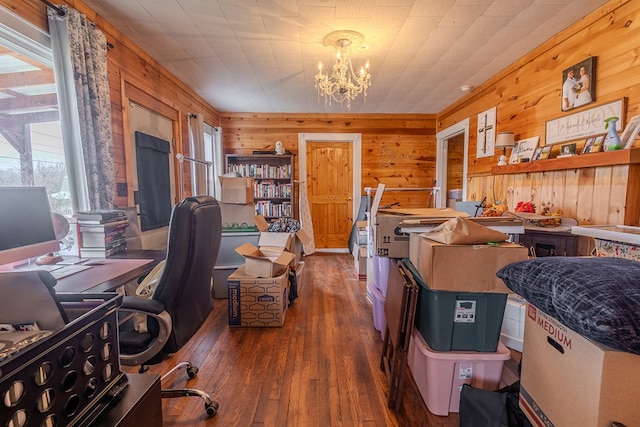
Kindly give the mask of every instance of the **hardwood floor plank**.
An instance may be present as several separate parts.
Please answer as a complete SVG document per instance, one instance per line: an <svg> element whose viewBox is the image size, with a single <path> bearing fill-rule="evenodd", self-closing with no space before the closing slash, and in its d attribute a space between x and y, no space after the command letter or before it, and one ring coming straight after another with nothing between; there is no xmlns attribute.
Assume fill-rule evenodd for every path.
<svg viewBox="0 0 640 427"><path fill-rule="evenodd" d="M372 307L366 297L366 284L355 276L352 255L321 253L306 257L298 298L287 310L283 328L240 328L228 326L226 299L214 299L214 309L198 332L182 349L159 364L150 367L150 372L162 374L180 360L189 360L200 369L197 377L190 380L183 370L164 382L163 387L185 387L200 388L208 392L220 405L218 414L210 419L206 416L203 402L196 397L162 400L164 426L292 426L368 426L413 426L458 427L458 415L453 413L446 417L435 416L427 410L409 370L406 371L401 409L398 413L386 407L387 378L380 368L382 345L381 333L373 327ZM518 353L514 352L512 362L505 365L504 380L510 383L517 378ZM123 367L126 372L136 372L137 368Z"/></svg>

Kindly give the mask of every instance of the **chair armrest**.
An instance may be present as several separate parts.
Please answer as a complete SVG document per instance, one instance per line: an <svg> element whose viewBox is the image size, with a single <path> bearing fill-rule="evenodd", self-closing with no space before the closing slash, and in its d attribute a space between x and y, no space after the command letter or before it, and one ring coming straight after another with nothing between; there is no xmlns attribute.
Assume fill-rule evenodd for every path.
<svg viewBox="0 0 640 427"><path fill-rule="evenodd" d="M146 315L155 318L158 323L158 334L149 343L145 350L136 354L126 354L120 353L120 360L121 364L134 366L143 364L159 353L164 346L172 330L172 320L168 312L164 310L164 304L155 300L136 297L123 297L123 303L117 310L125 316L121 316L121 320L128 318L127 314L138 313Z"/></svg>
<svg viewBox="0 0 640 427"><path fill-rule="evenodd" d="M140 312L146 314L153 314L158 315L165 310L164 304L159 301L151 299L142 298L131 296L123 296L123 302L120 309L124 311Z"/></svg>

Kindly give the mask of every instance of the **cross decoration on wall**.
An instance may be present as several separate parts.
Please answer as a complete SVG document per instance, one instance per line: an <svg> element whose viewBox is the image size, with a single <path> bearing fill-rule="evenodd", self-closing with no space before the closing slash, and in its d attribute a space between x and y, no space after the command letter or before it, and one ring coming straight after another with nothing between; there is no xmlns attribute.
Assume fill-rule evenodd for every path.
<svg viewBox="0 0 640 427"><path fill-rule="evenodd" d="M478 122L477 141L477 150L476 157L478 158L494 156L495 142L496 114L496 107L491 109L478 114L477 124Z"/></svg>

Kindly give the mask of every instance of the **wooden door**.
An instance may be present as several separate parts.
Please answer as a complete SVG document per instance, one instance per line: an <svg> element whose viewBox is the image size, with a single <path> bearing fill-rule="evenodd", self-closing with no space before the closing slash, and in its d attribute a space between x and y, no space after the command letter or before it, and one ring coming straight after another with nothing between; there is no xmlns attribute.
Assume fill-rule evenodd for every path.
<svg viewBox="0 0 640 427"><path fill-rule="evenodd" d="M348 142L308 142L307 147L306 182L311 213L316 247L321 248L341 248L348 249L348 242L353 222L352 177L352 144Z"/></svg>

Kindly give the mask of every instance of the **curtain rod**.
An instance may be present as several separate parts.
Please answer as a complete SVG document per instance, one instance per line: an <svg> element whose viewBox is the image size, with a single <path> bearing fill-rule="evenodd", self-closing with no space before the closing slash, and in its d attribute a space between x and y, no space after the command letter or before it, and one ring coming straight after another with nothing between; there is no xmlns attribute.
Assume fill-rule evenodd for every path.
<svg viewBox="0 0 640 427"><path fill-rule="evenodd" d="M46 0L39 0L43 3L55 10L59 16L64 16L66 15L65 11L61 8L51 3L50 1Z"/></svg>
<svg viewBox="0 0 640 427"><path fill-rule="evenodd" d="M64 17L66 14L65 10L51 3L50 1L46 0L39 0L43 3L49 7L55 10L60 17ZM106 45L108 50L114 49L114 45L110 42L107 41ZM95 25L95 23L91 22L92 25Z"/></svg>

